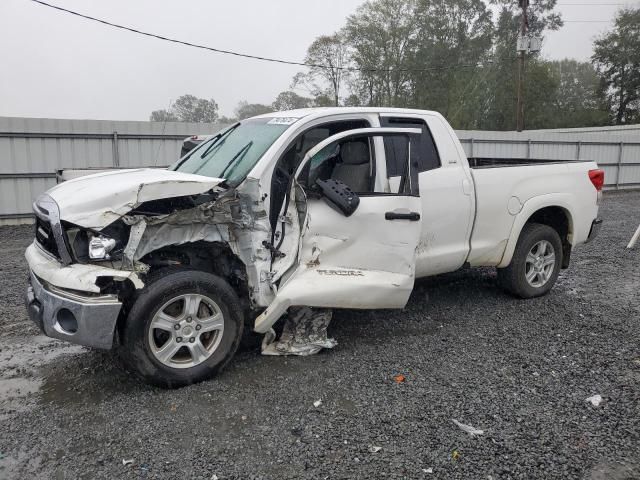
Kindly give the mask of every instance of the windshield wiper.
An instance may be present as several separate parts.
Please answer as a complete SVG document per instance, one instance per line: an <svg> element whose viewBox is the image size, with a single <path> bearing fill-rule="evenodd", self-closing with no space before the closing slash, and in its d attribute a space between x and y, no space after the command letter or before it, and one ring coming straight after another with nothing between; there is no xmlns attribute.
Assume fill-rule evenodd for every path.
<svg viewBox="0 0 640 480"><path fill-rule="evenodd" d="M205 150L200 156L201 159L205 157L217 143L222 137L225 137L234 130L240 125L240 122L237 123L233 125L228 129L215 136L213 141Z"/></svg>
<svg viewBox="0 0 640 480"><path fill-rule="evenodd" d="M244 157L253 144L253 140L251 140L238 151L225 167L219 176L220 178L224 178L224 175L229 168L237 161L241 161ZM231 171L234 169L232 167Z"/></svg>
<svg viewBox="0 0 640 480"><path fill-rule="evenodd" d="M225 137L239 126L242 122L238 122L227 129L213 136L213 137L207 141L211 142L206 148L204 152L200 156L201 159L206 156L217 143L221 138ZM190 154L186 155L175 168L177 170L186 160L190 159L193 154L198 150L194 149ZM203 167L202 166L198 168L198 170Z"/></svg>

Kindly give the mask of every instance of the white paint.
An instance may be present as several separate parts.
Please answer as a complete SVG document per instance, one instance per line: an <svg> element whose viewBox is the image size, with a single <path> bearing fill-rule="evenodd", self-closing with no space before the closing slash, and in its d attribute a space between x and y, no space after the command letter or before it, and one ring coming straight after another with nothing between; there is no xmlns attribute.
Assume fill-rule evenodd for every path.
<svg viewBox="0 0 640 480"><path fill-rule="evenodd" d="M86 228L100 229L111 223L145 201L204 193L220 184L224 180L162 169L143 168L145 169L116 170L81 177L64 182L50 189L47 194L53 198L59 206L61 219Z"/></svg>
<svg viewBox="0 0 640 480"><path fill-rule="evenodd" d="M385 212L402 208L414 212L420 212L420 198L407 196L361 196L360 205L352 216L346 217L332 209L322 199L309 199L307 203L308 214L300 243L297 262L293 272L281 286L272 304L256 319L255 330L264 333L291 306L333 307L366 309L371 308L403 308L413 288L415 263L414 257L420 233L420 223L404 220L385 221ZM286 253L295 256L295 252Z"/></svg>
<svg viewBox="0 0 640 480"><path fill-rule="evenodd" d="M143 283L135 272L105 267L93 264L72 264L64 267L56 260L48 255L34 242L26 249L25 256L29 267L37 277L57 287L87 292L100 293L100 289L95 283L98 277L105 276L120 280L130 279L137 288L143 288Z"/></svg>
<svg viewBox="0 0 640 480"><path fill-rule="evenodd" d="M585 241L598 211L597 194L587 175L588 170L597 166L593 162L470 169L463 149L454 132L442 116L434 112L405 109L352 107L348 108L306 109L262 115L274 122L286 122L291 125L264 154L237 190L251 206L250 222L234 231L234 238L221 237L245 263L255 304L268 308L256 319L255 330L264 333L291 305L333 308L403 308L413 288L414 278L452 271L468 262L473 266L507 266L511 260L516 242L525 223L538 209L550 206L562 207L570 217L570 243L575 246ZM263 242L272 240L268 218L273 170L279 158L302 133L326 123L343 120L366 120L372 127L339 133L315 146L306 156L307 160L326 145L356 134L372 136L376 161L375 194L362 195L357 211L349 218L330 208L323 199L307 198L294 184L290 204L281 212L286 225L286 233L280 249L286 256L272 262ZM97 174L65 182L49 191L49 195L58 203L62 220L85 227L102 228L145 201L203 193L219 185L220 179L156 169L136 169ZM387 179L384 147L380 135L387 133L420 134L420 129L380 128L379 117L386 115L419 118L426 122L434 138L441 160L442 167L418 174L420 196L390 195L397 186L395 179ZM57 286L96 292L95 279L99 276L130 278L140 286L140 281L134 272L93 265L72 265L64 267L32 246L27 251L28 264L38 276ZM420 213L421 221L385 220L385 213L396 210Z"/></svg>
<svg viewBox="0 0 640 480"><path fill-rule="evenodd" d="M632 249L635 245L640 237L640 224L637 229L631 239L628 245L627 244L627 249Z"/></svg>

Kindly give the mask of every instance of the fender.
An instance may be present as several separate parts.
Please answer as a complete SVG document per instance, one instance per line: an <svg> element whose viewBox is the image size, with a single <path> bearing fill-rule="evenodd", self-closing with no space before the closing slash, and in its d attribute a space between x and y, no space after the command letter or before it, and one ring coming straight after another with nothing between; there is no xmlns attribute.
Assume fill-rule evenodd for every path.
<svg viewBox="0 0 640 480"><path fill-rule="evenodd" d="M569 231L568 240L570 244L574 245L572 240L573 222L574 218L572 204L575 200L573 195L568 193L552 193L531 198L525 202L522 208L516 217L511 229L510 235L501 262L496 266L499 268L507 267L511 261L519 238L522 230L529 219L538 211L547 207L557 207L561 208L567 213L569 225Z"/></svg>

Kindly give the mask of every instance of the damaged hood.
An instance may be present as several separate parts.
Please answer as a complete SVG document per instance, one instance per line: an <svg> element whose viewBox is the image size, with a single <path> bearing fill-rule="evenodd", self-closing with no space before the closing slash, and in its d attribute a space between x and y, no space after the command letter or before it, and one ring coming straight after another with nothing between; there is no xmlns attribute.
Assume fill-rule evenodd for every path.
<svg viewBox="0 0 640 480"><path fill-rule="evenodd" d="M64 182L50 189L47 193L58 205L61 219L79 226L99 230L105 227L145 202L149 201L204 193L219 185L223 179L209 177L162 169L143 168L112 171L85 176Z"/></svg>

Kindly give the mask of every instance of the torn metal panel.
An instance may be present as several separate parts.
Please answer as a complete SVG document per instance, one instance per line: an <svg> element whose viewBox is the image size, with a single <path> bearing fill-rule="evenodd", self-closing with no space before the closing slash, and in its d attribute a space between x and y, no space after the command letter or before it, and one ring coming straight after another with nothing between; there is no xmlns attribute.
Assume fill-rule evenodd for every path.
<svg viewBox="0 0 640 480"><path fill-rule="evenodd" d="M121 170L106 172L85 176L62 183L49 190L48 194L53 198L60 208L60 216L66 221L82 227L99 230L117 220L142 203L149 201L204 193L218 186L224 180L169 170L145 168L146 169Z"/></svg>
<svg viewBox="0 0 640 480"><path fill-rule="evenodd" d="M124 216L123 220L126 224L131 225L131 229L128 243L124 251L124 264L126 268L131 268L135 261L142 258L147 254L169 245L179 245L201 241L216 242L220 241L229 242L230 238L229 229L230 224L244 225L242 221L234 218L232 212L239 203L233 198L224 198L189 209L176 211L170 214L153 216L137 215Z"/></svg>
<svg viewBox="0 0 640 480"><path fill-rule="evenodd" d="M145 285L136 271L123 270L92 264L73 264L63 267L53 258L43 252L39 246L34 242L26 249L25 256L32 272L38 277L57 287L74 290L96 293L100 293L100 289L96 284L97 279L101 277L111 277L116 281L130 280L136 288L141 288Z"/></svg>
<svg viewBox="0 0 640 480"><path fill-rule="evenodd" d="M305 306L327 308L356 308L360 309L401 308L405 306L413 287L415 272L415 251L419 241L420 223L412 221L387 221L383 212L405 209L415 212L420 212L420 198L409 196L362 196L358 209L349 218L335 211L320 199L309 198L307 202L307 213L298 251L298 261L294 263L294 269L283 276L276 296L263 313L255 319L254 331L265 333L292 306Z"/></svg>
<svg viewBox="0 0 640 480"><path fill-rule="evenodd" d="M264 245L270 238L270 227L267 214L260 194L258 180L248 178L240 189L226 191L216 199L193 208L179 210L169 214L153 215L132 214L123 216L123 221L131 227L129 240L124 250L123 266L130 269L147 254L167 246L180 245L202 241L213 242L222 242L229 245L230 249L245 264L251 304L255 307L268 305L274 297L271 278L263 273L270 272L271 262L271 253Z"/></svg>
<svg viewBox="0 0 640 480"><path fill-rule="evenodd" d="M327 329L332 318L332 311L328 309L312 309L308 307L291 308L284 325L283 331L279 339L275 341L275 334L272 329L266 334L262 344L262 354L270 356L279 355L293 355L306 356L316 354L322 350L335 347L337 343L336 339L328 338Z"/></svg>
<svg viewBox="0 0 640 480"><path fill-rule="evenodd" d="M245 264L250 292L250 300L254 306L263 307L268 306L275 297L271 271L271 253L265 246L265 241L268 245L271 240L271 227L264 203L266 197L262 192L259 179L248 177L238 188L237 192L240 208L236 214L249 221L240 228L236 226L230 229L231 239L229 244L232 250Z"/></svg>

